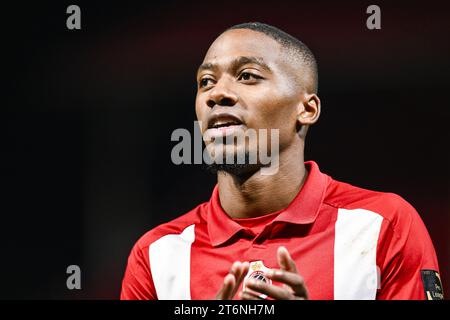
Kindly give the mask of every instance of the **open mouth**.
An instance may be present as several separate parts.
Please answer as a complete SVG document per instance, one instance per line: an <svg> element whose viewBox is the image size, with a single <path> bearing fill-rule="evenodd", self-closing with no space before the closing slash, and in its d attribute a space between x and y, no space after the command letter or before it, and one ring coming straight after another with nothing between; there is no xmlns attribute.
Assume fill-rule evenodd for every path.
<svg viewBox="0 0 450 320"><path fill-rule="evenodd" d="M210 127L211 128L215 129L227 127L233 126L237 126L243 124L239 122L219 122L221 123L217 123Z"/></svg>
<svg viewBox="0 0 450 320"><path fill-rule="evenodd" d="M216 129L225 128L233 126L239 126L243 124L243 122L237 117L231 114L217 114L219 115L212 116L208 123L208 129Z"/></svg>
<svg viewBox="0 0 450 320"><path fill-rule="evenodd" d="M211 116L208 122L208 127L203 136L205 141L207 141L227 136L238 135L242 134L246 128L243 121L238 117L233 114L229 113L219 113Z"/></svg>

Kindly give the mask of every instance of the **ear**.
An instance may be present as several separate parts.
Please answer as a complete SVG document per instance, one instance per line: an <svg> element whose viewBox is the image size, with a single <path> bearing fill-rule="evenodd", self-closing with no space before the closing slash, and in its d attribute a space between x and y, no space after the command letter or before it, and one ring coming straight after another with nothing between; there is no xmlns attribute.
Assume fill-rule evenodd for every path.
<svg viewBox="0 0 450 320"><path fill-rule="evenodd" d="M297 130L301 137L305 138L308 127L312 125L318 121L320 115L321 109L321 103L319 97L315 94L310 94L304 93L302 100L298 107L297 118L297 126L298 130Z"/></svg>

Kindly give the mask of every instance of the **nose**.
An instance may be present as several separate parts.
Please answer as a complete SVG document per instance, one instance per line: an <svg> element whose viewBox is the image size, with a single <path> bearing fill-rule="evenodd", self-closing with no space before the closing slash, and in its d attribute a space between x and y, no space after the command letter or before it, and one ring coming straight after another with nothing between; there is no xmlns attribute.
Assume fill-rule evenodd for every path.
<svg viewBox="0 0 450 320"><path fill-rule="evenodd" d="M211 90L207 101L207 105L212 109L215 105L224 106L230 106L228 107L234 106L237 102L238 98L236 94L230 90L229 85L227 85L227 81L224 79L221 81L217 82L213 89Z"/></svg>

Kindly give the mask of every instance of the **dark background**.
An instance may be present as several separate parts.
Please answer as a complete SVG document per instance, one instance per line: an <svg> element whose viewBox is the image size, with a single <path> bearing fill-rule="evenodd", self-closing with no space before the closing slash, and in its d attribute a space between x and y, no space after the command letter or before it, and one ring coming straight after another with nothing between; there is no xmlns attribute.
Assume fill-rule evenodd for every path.
<svg viewBox="0 0 450 320"><path fill-rule="evenodd" d="M149 229L184 213L209 197L216 180L198 165L177 166L171 163L170 152L175 143L169 140L175 128L194 129L195 72L211 42L227 27L241 22L260 21L275 25L305 42L316 55L319 65L319 94L323 106L321 118L308 134L305 158L317 161L322 171L338 179L361 187L400 194L419 211L435 244L447 297L449 293L449 228L450 207L449 168L448 9L440 2L403 3L374 2L382 8L382 30L371 31L366 28L366 9L372 2L318 1L258 1L194 2L169 0L159 4L150 2L66 2L2 5L2 26L3 84L1 110L1 199L0 203L1 299L117 299L127 257L134 242ZM66 287L66 267L72 264L80 265L82 272L82 290L69 291ZM82 30L72 31L66 29L66 7L74 3L81 7Z"/></svg>

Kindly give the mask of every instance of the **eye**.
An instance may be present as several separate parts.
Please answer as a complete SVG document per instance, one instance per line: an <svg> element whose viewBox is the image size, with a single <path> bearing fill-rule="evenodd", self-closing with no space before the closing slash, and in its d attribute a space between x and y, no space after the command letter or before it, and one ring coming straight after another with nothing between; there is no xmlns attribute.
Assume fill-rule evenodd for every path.
<svg viewBox="0 0 450 320"><path fill-rule="evenodd" d="M249 72L243 72L239 75L238 80L242 80L247 81L254 79L262 79L262 77L261 77Z"/></svg>
<svg viewBox="0 0 450 320"><path fill-rule="evenodd" d="M204 88L204 87L208 86L209 82L210 81L214 80L210 78L202 78L199 82L199 86L200 88Z"/></svg>

